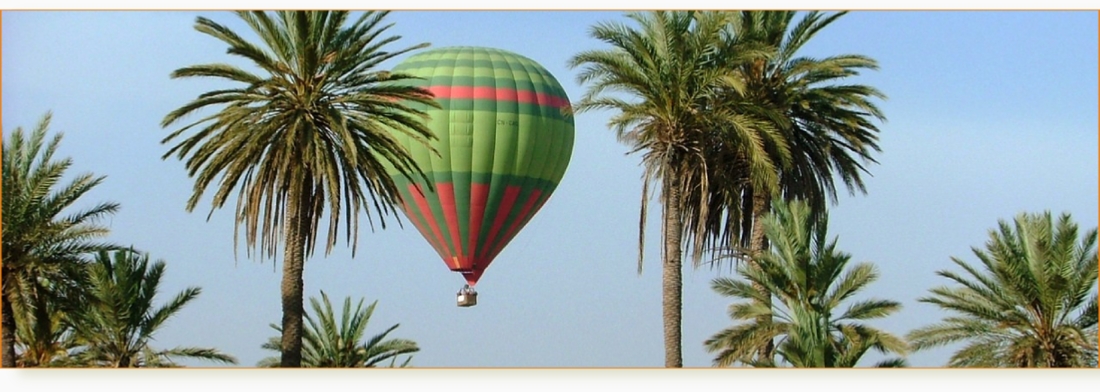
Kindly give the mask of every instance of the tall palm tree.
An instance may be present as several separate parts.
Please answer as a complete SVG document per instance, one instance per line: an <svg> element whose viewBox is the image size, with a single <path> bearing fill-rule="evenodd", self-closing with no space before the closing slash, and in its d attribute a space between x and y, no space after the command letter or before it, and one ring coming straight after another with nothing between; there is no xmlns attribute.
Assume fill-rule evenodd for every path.
<svg viewBox="0 0 1100 392"><path fill-rule="evenodd" d="M389 367L394 367L399 356L418 352L419 348L414 341L403 339L386 339L387 335L400 325L396 324L362 343L364 334L377 303L377 300L364 309L362 298L352 311L351 306L351 298L345 298L339 322L337 322L332 306L326 294L322 291L323 306L316 298L311 298L311 303L316 319L306 313L307 327L304 334L303 367L341 367L345 368L368 367L375 367L389 359ZM273 337L261 347L278 352L281 348L279 338ZM278 358L270 357L258 363L259 367L276 367L279 363ZM410 355L399 367L407 367L412 358ZM272 324L272 328L279 330L278 325Z"/></svg>
<svg viewBox="0 0 1100 392"><path fill-rule="evenodd" d="M1055 223L1049 211L1041 214L1021 214L1015 217L1013 225L1000 220L998 230L992 230L985 249L971 249L983 266L976 267L952 256L952 261L964 270L965 274L942 270L936 273L952 281L956 286L933 288L930 296L919 299L954 313L939 323L915 330L908 335L917 350L961 342L967 344L950 358L948 365L952 367L1095 367L1097 355L1097 229L1090 230L1080 237L1078 227L1069 214L1062 214Z"/></svg>
<svg viewBox="0 0 1100 392"><path fill-rule="evenodd" d="M736 271L745 279L718 278L713 281L712 288L721 295L748 301L734 303L729 308L730 317L741 322L714 335L704 343L708 351L718 353L714 361L717 366L729 366L738 363L760 366L776 366L775 358L760 356L758 350L761 345L778 339L775 352L786 362L796 367L853 367L870 348L885 353L907 354L907 343L889 333L861 323L866 320L884 317L900 309L900 304L894 301L873 299L852 302L841 312L840 305L877 279L878 274L873 264L863 263L847 268L852 255L836 250L837 239L827 242L827 214L814 216L809 205L801 200L788 203L776 202L774 212L763 219L766 236L772 245L769 252L757 256L754 264L740 264ZM904 366L904 360L895 358L878 363L879 367ZM765 301L764 296L774 297L774 301ZM758 322L763 316L768 322Z"/></svg>
<svg viewBox="0 0 1100 392"><path fill-rule="evenodd" d="M48 142L46 138L51 116L48 112L28 136L20 126L11 132L3 147L3 213L2 288L0 298L2 305L2 367L14 367L16 363L16 311L29 320L49 313L41 304L48 302L60 304L66 298L74 300L79 291L86 256L92 252L115 248L109 244L95 241L108 233L108 229L98 224L99 220L116 212L119 207L117 203L101 203L86 209L72 211L72 207L84 195L102 182L105 177L85 173L78 175L66 184L59 184L72 164L71 158L55 159L54 155L63 135L57 132Z"/></svg>
<svg viewBox="0 0 1100 392"><path fill-rule="evenodd" d="M131 250L113 251L113 257L107 252L100 252L89 268L89 302L70 317L77 341L82 347L73 356L74 363L80 366L113 367L175 367L174 358L193 358L233 364L237 362L234 358L215 349L182 347L165 350L154 349L150 344L156 333L167 321L202 292L198 287L190 287L179 293L168 302L158 307L154 303L165 268L165 262L160 260L150 264L148 255L137 253Z"/></svg>
<svg viewBox="0 0 1100 392"><path fill-rule="evenodd" d="M229 45L228 54L244 57L262 70L261 76L228 64L206 64L182 68L172 72L172 78L213 77L239 83L238 87L211 91L168 114L161 125L168 126L201 109L223 105L220 109L170 134L162 142L169 143L194 130L165 154L164 159L176 153L197 181L186 209L193 210L211 183L217 181L210 214L236 192L236 229L243 225L250 256L258 241L261 255L274 258L280 241L284 246L282 293L282 367L299 367L301 359L304 260L313 254L322 215L329 210L326 255L337 241L341 213L346 217L346 240L356 249L359 212L366 210L372 229L371 204L385 227L384 215L396 213L393 204L400 196L393 180L382 167L387 161L406 176L425 175L403 147L385 129L395 129L423 142L435 137L424 124L426 113L408 106L413 103L438 107L429 91L395 83L412 77L376 69L380 63L422 47L427 43L391 52L382 49L400 36L379 37L393 25L382 25L386 12L367 11L347 27L349 12L283 12L271 14L264 12L236 12L261 39L257 46L224 26L200 16L194 28Z"/></svg>
<svg viewBox="0 0 1100 392"><path fill-rule="evenodd" d="M762 223L776 196L786 200L801 199L808 203L815 214L824 214L827 201L836 203L838 178L852 195L857 191L867 193L861 175L868 172L865 165L876 163L872 155L880 150L877 144L878 129L873 120L885 121L884 113L871 101L886 97L873 87L845 82L865 70L878 70L877 62L867 56L847 54L818 58L800 56L800 50L822 30L847 13L827 14L815 11L806 13L796 22L796 11L739 11L731 20L732 40L768 49L769 57L729 64L738 69L745 86L731 101L746 101L756 114L781 131L783 143L765 146L774 161L780 162L778 192L771 187L761 187L750 181L745 181L740 196L741 226L737 236L727 235L729 239L740 238L739 248L745 251L733 253L752 262L751 255L766 252L767 242ZM763 356L770 356L771 345L765 342L760 351ZM735 173L737 165L724 165L731 168L718 170Z"/></svg>
<svg viewBox="0 0 1100 392"><path fill-rule="evenodd" d="M717 54L726 23L724 13L685 11L669 12L626 13L635 26L614 22L600 23L592 27L591 36L612 46L608 49L585 51L574 56L569 63L570 68L584 67L577 79L582 84L590 83L586 93L575 106L578 112L606 109L616 112L608 124L616 133L620 141L630 146L633 152L641 152L644 167L639 242L639 274L641 271L646 211L651 181L661 181L662 229L664 240L662 284L665 351L665 366L681 367L682 252L684 239L698 226L685 226L685 222L704 222L684 216L690 213L705 212L708 204L707 151L712 132L726 132L736 135L729 138L753 139L760 137L753 121L720 105L720 91L739 88L739 81L729 67L717 66ZM749 144L733 145L764 177L775 171L769 158ZM696 204L689 208L688 201Z"/></svg>

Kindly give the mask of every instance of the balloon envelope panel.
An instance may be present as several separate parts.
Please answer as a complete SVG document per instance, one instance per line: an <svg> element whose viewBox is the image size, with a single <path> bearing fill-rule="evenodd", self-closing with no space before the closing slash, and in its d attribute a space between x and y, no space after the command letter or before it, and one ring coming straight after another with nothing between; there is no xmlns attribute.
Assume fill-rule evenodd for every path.
<svg viewBox="0 0 1100 392"><path fill-rule="evenodd" d="M547 70L528 58L503 50L474 47L452 47L425 51L410 57L394 68L393 72L410 74L423 79L410 83L430 89L442 109L420 107L430 114L428 125L438 139L429 143L439 154L404 134L395 134L430 180L435 190L416 176L410 181L401 175L391 171L403 193L405 213L452 270L461 272L472 287L493 259L546 202L566 171L573 147L574 125L565 91Z"/></svg>

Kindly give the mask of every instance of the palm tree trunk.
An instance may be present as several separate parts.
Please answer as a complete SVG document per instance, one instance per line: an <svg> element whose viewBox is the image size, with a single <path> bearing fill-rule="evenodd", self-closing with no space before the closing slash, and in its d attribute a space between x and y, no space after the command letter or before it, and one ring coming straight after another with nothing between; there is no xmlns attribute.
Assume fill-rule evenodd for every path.
<svg viewBox="0 0 1100 392"><path fill-rule="evenodd" d="M663 312L665 347L665 366L672 368L682 367L681 331L682 311L682 251L681 247L682 233L682 224L680 209L681 196L679 186L679 179L669 175L663 179L664 187L663 195L666 202L663 209L664 217L664 238L665 242L663 272Z"/></svg>
<svg viewBox="0 0 1100 392"><path fill-rule="evenodd" d="M35 287L36 292L33 296L34 306L33 312L35 321L32 327L35 331L34 335L37 341L24 343L36 346L39 359L48 353L48 348L53 340L53 321L50 316L49 300L44 292L46 289ZM39 361L34 362L39 366L44 366L49 362ZM24 355L28 354L25 351Z"/></svg>
<svg viewBox="0 0 1100 392"><path fill-rule="evenodd" d="M767 240L764 231L763 223L764 217L769 213L771 201L769 196L764 192L757 192L752 195L752 230L750 238L750 255L757 255L767 250ZM770 340L757 349L757 361L774 362L774 342ZM756 320L757 324L769 324L773 321L770 316L759 316ZM754 282L753 287L759 292L767 294L767 290L761 285ZM762 305L771 308L772 303L770 295L766 295ZM754 267L757 266L753 257L748 258Z"/></svg>
<svg viewBox="0 0 1100 392"><path fill-rule="evenodd" d="M7 299L5 295L0 295L0 302L2 302L2 309L0 309L2 313L2 339L0 339L2 346L2 367L7 368L15 368L15 330L16 326L11 302Z"/></svg>
<svg viewBox="0 0 1100 392"><path fill-rule="evenodd" d="M284 252L284 265L281 286L283 316L282 320L281 357L280 367L301 367L303 315L303 290L304 250L305 242L301 230L309 210L304 208L305 202L304 192L292 192L287 208L286 231L286 242Z"/></svg>

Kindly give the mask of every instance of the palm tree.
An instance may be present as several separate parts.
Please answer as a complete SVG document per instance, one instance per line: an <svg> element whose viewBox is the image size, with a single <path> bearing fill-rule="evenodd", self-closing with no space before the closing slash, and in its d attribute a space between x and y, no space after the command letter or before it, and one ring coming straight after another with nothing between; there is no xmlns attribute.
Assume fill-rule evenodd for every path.
<svg viewBox="0 0 1100 392"><path fill-rule="evenodd" d="M104 177L85 173L78 175L63 186L58 185L72 163L70 158L55 160L54 155L63 136L58 132L47 143L46 136L52 114L47 113L28 136L20 126L11 132L3 147L3 214L2 288L0 298L2 305L2 367L14 367L16 363L16 312L29 320L50 313L40 304L51 302L60 305L68 299L70 304L78 302L75 297L79 291L85 256L96 251L115 248L111 245L95 241L108 233L108 229L98 224L98 220L115 213L119 207L116 203L103 203L63 215L84 195L103 181Z"/></svg>
<svg viewBox="0 0 1100 392"><path fill-rule="evenodd" d="M688 213L706 213L708 204L707 151L713 132L726 132L745 140L760 138L755 122L722 106L719 99L721 90L737 90L740 84L731 68L720 66L715 56L722 42L726 22L724 13L685 11L669 12L626 13L638 27L612 22L596 24L590 32L592 37L611 45L612 49L583 51L569 61L570 68L584 67L577 80L582 84L590 83L588 91L575 106L578 112L608 108L616 112L609 123L621 142L628 144L634 152L641 152L644 167L639 240L639 273L641 272L646 210L651 182L660 179L664 244L662 280L665 362L666 367L681 367L682 252L684 237L695 238L696 246L702 242L695 236L690 236L698 226L685 226L685 222L704 222L708 219L693 219ZM775 172L771 160L751 144L740 143L733 145L763 177ZM614 93L623 93L629 97L624 98Z"/></svg>
<svg viewBox="0 0 1100 392"><path fill-rule="evenodd" d="M851 302L843 312L838 311L843 303L878 278L878 273L871 263L863 263L847 268L852 255L837 251L837 239L827 242L827 214L815 215L807 202L775 203L774 212L763 219L766 236L772 245L770 251L755 257L756 264L739 264L737 271L745 280L718 278L713 281L712 288L721 295L746 300L729 306L729 317L741 322L714 335L704 343L708 351L718 353L714 361L717 366L728 366L738 363L760 366L776 366L773 357L759 356L759 347L778 338L776 353L786 362L796 367L853 367L870 348L885 353L907 354L907 343L889 333L861 323L866 320L884 317L900 309L900 304L894 301L873 299ZM879 367L905 366L903 360L895 358L878 363ZM767 318L768 322L758 322L761 317Z"/></svg>
<svg viewBox="0 0 1100 392"><path fill-rule="evenodd" d="M999 230L992 230L985 249L971 249L983 267L975 267L957 258L951 258L966 274L943 270L936 272L958 286L934 288L921 302L934 304L955 314L936 324L915 330L908 335L917 350L960 342L967 344L950 358L948 365L954 367L1095 367L1097 355L1097 231L1095 227L1080 238L1078 228L1069 214L1062 214L1055 223L1049 211L1041 214L1020 214L1015 218L1013 227L1003 220L999 222Z"/></svg>
<svg viewBox="0 0 1100 392"><path fill-rule="evenodd" d="M364 309L362 298L352 311L351 306L351 298L345 298L341 316L338 323L327 295L322 291L323 308L316 298L311 298L311 303L316 319L306 313L307 327L304 333L303 367L341 367L345 368L368 367L375 367L386 360L390 360L389 367L394 367L398 356L418 352L419 348L414 341L403 339L385 339L388 334L397 328L397 324L361 343L370 319L377 304L377 300ZM262 348L279 352L281 347L279 337L272 337ZM270 356L259 363L259 367L275 367L279 365L279 359ZM410 355L399 367L407 367L412 358ZM280 327L272 323L271 327L278 331Z"/></svg>
<svg viewBox="0 0 1100 392"><path fill-rule="evenodd" d="M233 364L237 362L234 358L215 349L182 347L165 350L154 349L150 344L156 333L167 321L202 292L199 287L189 287L178 294L167 303L158 307L153 304L166 266L161 259L149 265L149 256L129 250L113 251L113 258L105 251L98 254L93 264L89 266L89 302L77 312L70 315L76 341L83 347L73 354L73 361L79 366L113 367L175 367L174 358L193 358Z"/></svg>
<svg viewBox="0 0 1100 392"><path fill-rule="evenodd" d="M801 199L808 203L815 214L824 214L827 200L836 203L836 177L843 183L851 194L866 191L861 175L867 173L866 164L876 163L871 154L880 150L877 144L878 129L871 120L884 121L885 117L871 99L886 99L880 91L865 85L843 83L844 79L859 75L860 70L878 70L877 62L867 56L848 54L817 58L800 56L798 51L819 32L847 13L808 12L795 23L795 11L739 11L731 20L732 38L747 45L752 44L767 49L768 57L747 62L743 61L731 64L738 69L745 86L731 101L748 101L746 106L781 131L783 143L765 146L774 160L780 163L778 194L771 186L761 187L749 180L737 185L744 190L740 195L741 226L738 236L728 235L729 239L740 237L740 257L765 252L767 245L762 222L776 196L786 200ZM716 170L735 173L738 166L726 164ZM770 356L771 345L766 341L760 350L762 356Z"/></svg>
<svg viewBox="0 0 1100 392"><path fill-rule="evenodd" d="M198 176L186 209L193 210L211 183L218 180L210 211L222 207L232 193L237 193L236 227L243 225L250 256L258 241L262 256L275 258L280 241L284 246L282 293L282 367L299 367L301 359L304 260L313 254L321 218L327 208L329 213L326 254L330 253L337 240L341 213L346 217L346 237L355 253L359 211L366 210L373 229L370 207L378 211L384 229L384 215L396 213L393 204L401 196L383 165L389 163L406 176L425 175L386 128L395 129L423 142L435 137L424 124L425 113L410 106L416 104L438 107L429 91L396 83L412 77L374 69L381 63L415 49L426 47L426 43L391 52L381 50L400 36L378 38L393 24L381 25L388 12L367 12L346 28L349 12L281 12L272 14L264 12L236 12L261 39L260 46L248 42L224 26L199 16L194 28L229 45L229 54L247 58L264 73L260 76L228 64L206 64L182 68L172 72L172 78L213 77L240 83L239 87L211 91L168 114L161 125L166 127L201 109L223 105L220 110L175 131L162 141L168 143L195 129L192 135L180 141L163 156L184 159L190 176Z"/></svg>

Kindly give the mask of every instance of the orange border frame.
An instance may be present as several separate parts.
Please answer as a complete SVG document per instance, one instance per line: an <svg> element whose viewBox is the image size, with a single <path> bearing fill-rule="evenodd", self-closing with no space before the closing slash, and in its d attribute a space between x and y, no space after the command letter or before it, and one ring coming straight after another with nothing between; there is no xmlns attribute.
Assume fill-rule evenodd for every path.
<svg viewBox="0 0 1100 392"><path fill-rule="evenodd" d="M2 40L3 10L0 8L0 91L2 91L3 82L2 71L2 57L3 59ZM0 138L3 138L3 127L2 112L0 112ZM3 278L3 260L0 256L0 282ZM590 11L611 11L611 9L604 10L600 9L593 9ZM1100 10L1097 10L1097 17L1100 21ZM0 107L3 107L2 97L0 97ZM2 208L0 208L0 219L2 219ZM1100 194L1100 187L1097 187L1098 194ZM1100 128L1097 129L1098 135L1100 135ZM1098 63L1100 63L1100 55L1098 55ZM1098 206L1100 206L1100 198L1098 198ZM2 243L0 243L0 251L2 251ZM1100 28L1097 33L1100 38ZM1098 106L1098 113L1100 113L1100 106ZM1100 142L1098 142L1098 149L1100 149ZM0 352L0 359L2 359L2 352ZM412 10L425 10L423 9L409 9ZM1100 159L1097 164L1100 168ZM965 10L952 10L955 11L967 11ZM0 158L2 158L2 152L0 152ZM1098 219L1100 219L1100 213L1098 213ZM986 9L981 9L984 11L990 11ZM1030 9L1034 11L1041 9ZM539 10L533 9L531 11L537 11ZM0 232L2 232L2 227L0 227ZM906 11L904 10L895 10L898 11ZM1097 73L1100 74L1100 69ZM3 185L0 185L1 190ZM1100 369L1100 364L1097 368Z"/></svg>

